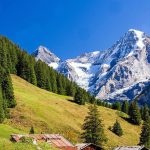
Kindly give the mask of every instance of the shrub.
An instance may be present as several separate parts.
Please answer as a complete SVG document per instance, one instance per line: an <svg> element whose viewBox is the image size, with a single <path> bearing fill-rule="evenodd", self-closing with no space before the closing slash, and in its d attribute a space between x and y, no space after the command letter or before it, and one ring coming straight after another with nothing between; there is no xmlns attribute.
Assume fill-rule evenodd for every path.
<svg viewBox="0 0 150 150"><path fill-rule="evenodd" d="M23 143L27 143L32 144L33 143L33 139L30 137L23 137L25 136L21 137L20 141Z"/></svg>
<svg viewBox="0 0 150 150"><path fill-rule="evenodd" d="M116 135L121 136L123 135L123 131L119 122L116 120L116 123L115 121L114 125L112 129L112 133L113 131Z"/></svg>

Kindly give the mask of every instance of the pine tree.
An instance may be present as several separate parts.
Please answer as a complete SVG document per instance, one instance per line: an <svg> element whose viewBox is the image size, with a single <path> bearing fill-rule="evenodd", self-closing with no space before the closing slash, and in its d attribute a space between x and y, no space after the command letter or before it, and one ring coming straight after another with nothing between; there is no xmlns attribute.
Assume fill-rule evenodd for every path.
<svg viewBox="0 0 150 150"><path fill-rule="evenodd" d="M7 105L7 100L3 98L3 108L5 116L5 118L10 118L10 112ZM3 94L4 96L2 97L5 97L4 92Z"/></svg>
<svg viewBox="0 0 150 150"><path fill-rule="evenodd" d="M143 125L141 134L140 139L140 143L138 144L142 145L146 146L144 147L150 148L150 116L146 121L145 120Z"/></svg>
<svg viewBox="0 0 150 150"><path fill-rule="evenodd" d="M140 111L141 116L142 120L143 118L144 114L143 116L144 110L144 106L141 106Z"/></svg>
<svg viewBox="0 0 150 150"><path fill-rule="evenodd" d="M32 125L29 133L30 134L34 134L35 133L34 128Z"/></svg>
<svg viewBox="0 0 150 150"><path fill-rule="evenodd" d="M12 108L16 106L16 102L14 96L13 88L11 78L9 74L5 72L4 75L2 83L2 90L4 94L3 95L7 102L7 106L10 108Z"/></svg>
<svg viewBox="0 0 150 150"><path fill-rule="evenodd" d="M12 65L10 57L10 55L11 54L7 53L7 65L10 73L11 71L12 73Z"/></svg>
<svg viewBox="0 0 150 150"><path fill-rule="evenodd" d="M5 113L3 107L3 99L1 87L0 88L0 123L2 123L3 122L5 117Z"/></svg>
<svg viewBox="0 0 150 150"><path fill-rule="evenodd" d="M142 120L143 119L145 122L149 117L149 109L147 105L145 104L143 108Z"/></svg>
<svg viewBox="0 0 150 150"><path fill-rule="evenodd" d="M76 90L76 89L73 83L71 82L72 83L68 83L66 89L67 95L69 96L73 96L74 97Z"/></svg>
<svg viewBox="0 0 150 150"><path fill-rule="evenodd" d="M11 73L16 74L17 70L16 71L16 66L18 62L18 58L17 53L19 50L17 46L11 43L11 45L8 41L9 44L7 45L9 45L8 50L7 52L9 56L7 57L10 57L6 59L10 59L10 64L11 64L10 68L9 68ZM10 67L9 66L9 65L6 66ZM8 63L9 63L8 61L7 65Z"/></svg>
<svg viewBox="0 0 150 150"><path fill-rule="evenodd" d="M74 98L74 102L80 105L84 105L85 103L84 95L83 94L83 90L80 88L78 88L75 94Z"/></svg>
<svg viewBox="0 0 150 150"><path fill-rule="evenodd" d="M6 48L6 44L3 38L1 36L0 38L0 65L4 67L2 68L7 68L7 57Z"/></svg>
<svg viewBox="0 0 150 150"><path fill-rule="evenodd" d="M29 65L29 61L28 56L25 51L23 51L19 54L18 58L17 71L17 75L26 80L29 81L30 69Z"/></svg>
<svg viewBox="0 0 150 150"><path fill-rule="evenodd" d="M92 105L89 107L89 111L87 116L84 121L83 127L82 128L84 131L82 135L82 139L83 138L85 143L91 143L102 146L107 140L105 136L103 127L102 123L102 119L101 121L97 106L96 105Z"/></svg>
<svg viewBox="0 0 150 150"><path fill-rule="evenodd" d="M135 124L136 125L140 125L141 123L141 115L136 101L135 101L131 103L129 109L129 113L131 122Z"/></svg>
<svg viewBox="0 0 150 150"><path fill-rule="evenodd" d="M62 77L59 73L57 76L57 84L58 94L64 95L65 94L65 90L64 90L62 81Z"/></svg>
<svg viewBox="0 0 150 150"><path fill-rule="evenodd" d="M51 67L50 70L50 83L52 90L52 92L57 93L57 87L56 74L52 69Z"/></svg>
<svg viewBox="0 0 150 150"><path fill-rule="evenodd" d="M39 87L45 89L46 89L46 79L47 75L45 71L46 71L46 66L44 65L47 65L43 63L43 62L39 60L40 61L37 61L35 66L35 70L37 81L38 88Z"/></svg>
<svg viewBox="0 0 150 150"><path fill-rule="evenodd" d="M113 126L112 130L116 135L121 136L123 135L123 131L119 122L118 123L117 119Z"/></svg>
<svg viewBox="0 0 150 150"><path fill-rule="evenodd" d="M65 75L60 74L59 73L62 84L62 91L63 89L62 95L66 95L67 91L66 92L67 88L67 81L66 77L63 76Z"/></svg>
<svg viewBox="0 0 150 150"><path fill-rule="evenodd" d="M37 85L37 81L35 72L34 67L34 61L32 57L30 59L29 74L28 81L34 85Z"/></svg>
<svg viewBox="0 0 150 150"><path fill-rule="evenodd" d="M121 106L120 102L116 101L118 102L113 103L112 106L113 109L121 111Z"/></svg>
<svg viewBox="0 0 150 150"><path fill-rule="evenodd" d="M123 101L121 109L121 111L127 114L128 114L129 110L129 105L128 101Z"/></svg>
<svg viewBox="0 0 150 150"><path fill-rule="evenodd" d="M97 101L96 100L94 96L89 96L88 94L88 96L90 100L88 101L92 104L93 104Z"/></svg>
<svg viewBox="0 0 150 150"><path fill-rule="evenodd" d="M46 90L51 91L52 91L52 90L49 77L46 79Z"/></svg>

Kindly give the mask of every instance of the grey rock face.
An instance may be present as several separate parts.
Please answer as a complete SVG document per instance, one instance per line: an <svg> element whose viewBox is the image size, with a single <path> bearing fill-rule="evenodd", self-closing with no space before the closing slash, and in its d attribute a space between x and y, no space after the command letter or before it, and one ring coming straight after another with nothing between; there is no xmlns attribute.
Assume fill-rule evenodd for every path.
<svg viewBox="0 0 150 150"><path fill-rule="evenodd" d="M137 99L139 104L144 105L142 104L146 104L150 105L150 85L149 83L147 87L145 87L145 89L135 98Z"/></svg>
<svg viewBox="0 0 150 150"><path fill-rule="evenodd" d="M49 49L47 49L47 48L43 46L39 46L35 52L34 51L32 55L35 57L36 60L40 60L44 62L55 69L56 69L61 61L56 55L49 51Z"/></svg>

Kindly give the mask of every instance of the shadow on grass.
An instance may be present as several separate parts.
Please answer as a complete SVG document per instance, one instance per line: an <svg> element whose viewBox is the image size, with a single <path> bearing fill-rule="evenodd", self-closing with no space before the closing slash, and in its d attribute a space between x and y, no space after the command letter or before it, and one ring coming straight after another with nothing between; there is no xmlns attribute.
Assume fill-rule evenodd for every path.
<svg viewBox="0 0 150 150"><path fill-rule="evenodd" d="M129 118L123 117L120 117L129 123L133 125L135 125L137 124L133 124L135 123ZM139 125L137 125L137 126L138 126Z"/></svg>
<svg viewBox="0 0 150 150"><path fill-rule="evenodd" d="M70 99L65 99L68 100L70 102L75 103L76 104L74 100Z"/></svg>
<svg viewBox="0 0 150 150"><path fill-rule="evenodd" d="M131 119L126 117L120 116L121 118L128 122L132 124L132 123Z"/></svg>
<svg viewBox="0 0 150 150"><path fill-rule="evenodd" d="M129 116L126 116L128 115L122 112L118 111L116 113L119 117L123 119L129 123L134 124L132 121Z"/></svg>

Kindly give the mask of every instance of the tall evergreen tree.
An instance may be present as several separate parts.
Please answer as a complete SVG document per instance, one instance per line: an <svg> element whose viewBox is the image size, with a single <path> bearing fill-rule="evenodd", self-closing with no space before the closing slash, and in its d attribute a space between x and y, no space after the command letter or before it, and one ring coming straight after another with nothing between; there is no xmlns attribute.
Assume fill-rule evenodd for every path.
<svg viewBox="0 0 150 150"><path fill-rule="evenodd" d="M91 96L87 95L87 98L91 99L88 101L92 104L96 103L96 99L95 96ZM85 95L86 95L86 94L85 93Z"/></svg>
<svg viewBox="0 0 150 150"><path fill-rule="evenodd" d="M116 122L115 122L113 127L112 130L116 135L121 136L123 135L123 131L119 122L116 120Z"/></svg>
<svg viewBox="0 0 150 150"><path fill-rule="evenodd" d="M141 106L140 109L141 118L143 119L144 106Z"/></svg>
<svg viewBox="0 0 150 150"><path fill-rule="evenodd" d="M145 122L149 117L149 109L147 105L145 104L143 108L142 120L143 119Z"/></svg>
<svg viewBox="0 0 150 150"><path fill-rule="evenodd" d="M17 46L12 44L13 43L9 44L11 43L8 44L8 49L7 53L8 57L7 55L8 59L7 57L8 61L11 61L7 63L7 67L8 66L11 73L16 74L17 70L16 71L16 66L18 62L18 58L17 53L19 50Z"/></svg>
<svg viewBox="0 0 150 150"><path fill-rule="evenodd" d="M12 63L10 57L10 55L11 54L7 53L7 63L8 69L11 74L12 71Z"/></svg>
<svg viewBox="0 0 150 150"><path fill-rule="evenodd" d="M36 74L37 82L38 87L45 89L46 89L46 79L47 75L45 71L46 69L46 67L43 62L39 60L39 62L38 60L35 66L35 70Z"/></svg>
<svg viewBox="0 0 150 150"><path fill-rule="evenodd" d="M2 123L3 122L5 117L5 113L3 107L3 101L2 90L0 86L0 123Z"/></svg>
<svg viewBox="0 0 150 150"><path fill-rule="evenodd" d="M64 95L65 93L65 89L63 87L62 79L63 79L61 75L59 73L57 76L57 86L58 94Z"/></svg>
<svg viewBox="0 0 150 150"><path fill-rule="evenodd" d="M62 84L63 91L62 95L66 95L67 91L66 92L67 88L67 81L66 77L63 76L65 75L60 74L59 73Z"/></svg>
<svg viewBox="0 0 150 150"><path fill-rule="evenodd" d="M128 114L129 110L129 105L128 101L123 101L121 109L121 111L127 114Z"/></svg>
<svg viewBox="0 0 150 150"><path fill-rule="evenodd" d="M10 112L7 105L7 100L3 98L3 108L5 116L5 118L10 118ZM4 92L3 94L4 96L2 97L5 97Z"/></svg>
<svg viewBox="0 0 150 150"><path fill-rule="evenodd" d="M52 91L52 90L49 77L47 77L46 82L46 90L51 91Z"/></svg>
<svg viewBox="0 0 150 150"><path fill-rule="evenodd" d="M51 69L53 68L50 68L50 82L52 90L52 92L57 93L58 89L57 88L57 86L56 73Z"/></svg>
<svg viewBox="0 0 150 150"><path fill-rule="evenodd" d="M82 138L83 138L85 143L91 143L102 146L104 142L105 143L107 141L106 137L104 133L103 125L102 124L102 120L100 119L100 115L98 111L98 109L96 105L92 105L89 107L89 111L88 114L85 119L84 122L82 129L84 130L83 135L82 133Z"/></svg>
<svg viewBox="0 0 150 150"><path fill-rule="evenodd" d="M138 144L142 145L146 146L144 147L150 148L150 116L146 121L145 120L143 125L141 134L140 139L140 143Z"/></svg>
<svg viewBox="0 0 150 150"><path fill-rule="evenodd" d="M17 75L18 75L22 78L28 81L29 81L29 74L30 76L29 68L30 70L29 65L28 56L25 51L23 51L19 54L18 58L17 71Z"/></svg>
<svg viewBox="0 0 150 150"><path fill-rule="evenodd" d="M4 40L4 38L3 40L1 36L0 38L0 64L3 68L7 68L7 53L6 44Z"/></svg>
<svg viewBox="0 0 150 150"><path fill-rule="evenodd" d="M129 113L131 122L137 125L140 125L141 123L141 115L136 101L135 101L131 103L129 109Z"/></svg>
<svg viewBox="0 0 150 150"><path fill-rule="evenodd" d="M4 75L2 83L2 86L3 96L5 96L4 99L6 99L7 103L7 106L10 108L12 108L16 106L16 102L14 96L13 88L11 78L9 74L5 72Z"/></svg>
<svg viewBox="0 0 150 150"><path fill-rule="evenodd" d="M85 103L84 95L83 94L83 90L80 88L78 88L75 94L74 99L75 103L79 104L80 105L84 105Z"/></svg>
<svg viewBox="0 0 150 150"><path fill-rule="evenodd" d="M34 57L33 59L30 55L29 60L30 64L29 62L30 65L29 66L30 70L29 68L29 77L28 78L30 79L28 79L30 83L34 84L32 85L37 85L37 80L34 67L35 63Z"/></svg>
<svg viewBox="0 0 150 150"><path fill-rule="evenodd" d="M113 109L121 111L121 103L117 101L118 102L113 103L112 106Z"/></svg>
<svg viewBox="0 0 150 150"><path fill-rule="evenodd" d="M68 84L68 85L66 89L68 97L69 96L73 96L74 97L76 90L75 86L74 86L73 82L69 83Z"/></svg>

